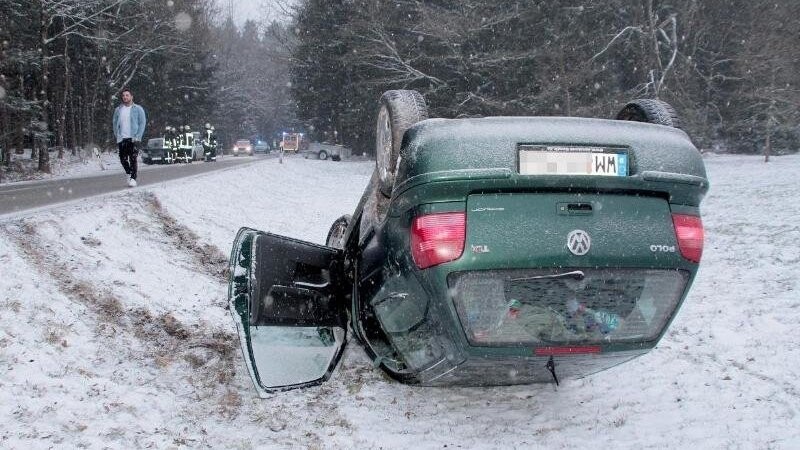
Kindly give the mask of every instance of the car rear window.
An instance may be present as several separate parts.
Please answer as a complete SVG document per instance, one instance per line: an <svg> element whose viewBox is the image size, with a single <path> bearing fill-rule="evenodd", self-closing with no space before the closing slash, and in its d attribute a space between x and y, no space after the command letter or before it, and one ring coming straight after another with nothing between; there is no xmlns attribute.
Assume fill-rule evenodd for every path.
<svg viewBox="0 0 800 450"><path fill-rule="evenodd" d="M666 325L683 293L689 275L687 271L639 269L576 269L516 270L469 272L450 275L450 283L457 311L468 340L474 346L503 346L648 341L656 338Z"/></svg>
<svg viewBox="0 0 800 450"><path fill-rule="evenodd" d="M153 139L149 139L147 143L147 147L152 148L160 148L164 146L164 138L151 138Z"/></svg>

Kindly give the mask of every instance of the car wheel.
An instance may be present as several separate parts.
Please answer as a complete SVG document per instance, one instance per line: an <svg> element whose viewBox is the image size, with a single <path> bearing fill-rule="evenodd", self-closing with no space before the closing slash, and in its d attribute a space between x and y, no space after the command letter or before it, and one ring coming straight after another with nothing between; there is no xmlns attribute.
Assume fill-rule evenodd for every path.
<svg viewBox="0 0 800 450"><path fill-rule="evenodd" d="M653 99L636 99L625 105L615 118L618 120L635 121L663 125L681 129L681 123L674 108L664 101Z"/></svg>
<svg viewBox="0 0 800 450"><path fill-rule="evenodd" d="M345 244L344 240L346 231L351 221L351 215L343 215L336 220L332 225L326 239L326 246L338 249L343 249Z"/></svg>
<svg viewBox="0 0 800 450"><path fill-rule="evenodd" d="M406 130L418 122L428 118L428 110L424 99L419 92L412 90L392 90L384 92L380 100L380 108L378 116L376 132L376 166L379 177L379 186L382 193L387 197L391 196L391 192L394 185L396 166L403 136Z"/></svg>
<svg viewBox="0 0 800 450"><path fill-rule="evenodd" d="M320 151L318 156L320 160L326 160L328 157L328 155L326 151Z"/></svg>

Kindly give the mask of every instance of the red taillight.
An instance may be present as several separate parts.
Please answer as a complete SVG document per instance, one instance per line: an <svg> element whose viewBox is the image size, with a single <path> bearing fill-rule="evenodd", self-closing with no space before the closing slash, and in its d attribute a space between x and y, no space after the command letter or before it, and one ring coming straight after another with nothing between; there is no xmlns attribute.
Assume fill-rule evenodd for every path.
<svg viewBox="0 0 800 450"><path fill-rule="evenodd" d="M534 354L537 356L563 356L570 355L593 354L601 353L602 350L600 346L564 346L562 347L539 347L534 350Z"/></svg>
<svg viewBox="0 0 800 450"><path fill-rule="evenodd" d="M439 264L454 260L460 257L464 249L466 216L464 212L452 212L450 213L441 213L418 216L413 219L411 230L411 247L413 260L421 270Z"/></svg>
<svg viewBox="0 0 800 450"><path fill-rule="evenodd" d="M699 263L702 255L704 240L704 231L701 219L697 216L678 214L673 214L672 217L679 246L682 256L692 262Z"/></svg>

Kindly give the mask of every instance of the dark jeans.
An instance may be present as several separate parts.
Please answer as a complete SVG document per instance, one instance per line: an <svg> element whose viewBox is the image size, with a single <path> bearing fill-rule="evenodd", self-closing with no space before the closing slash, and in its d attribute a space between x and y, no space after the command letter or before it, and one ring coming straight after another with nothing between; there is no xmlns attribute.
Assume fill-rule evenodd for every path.
<svg viewBox="0 0 800 450"><path fill-rule="evenodd" d="M137 176L138 162L137 163L138 151L135 143L129 138L125 138L122 142L118 143L119 155L120 161L124 170L131 178L135 180Z"/></svg>

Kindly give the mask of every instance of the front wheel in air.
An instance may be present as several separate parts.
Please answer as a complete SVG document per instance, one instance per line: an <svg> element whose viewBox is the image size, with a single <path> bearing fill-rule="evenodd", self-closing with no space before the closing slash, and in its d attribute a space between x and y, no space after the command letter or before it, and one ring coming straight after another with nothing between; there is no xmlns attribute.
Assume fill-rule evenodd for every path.
<svg viewBox="0 0 800 450"><path fill-rule="evenodd" d="M668 126L676 128L682 128L681 123L675 110L671 105L664 101L653 99L636 99L626 104L620 111L614 119L618 120L635 121Z"/></svg>
<svg viewBox="0 0 800 450"><path fill-rule="evenodd" d="M412 90L391 90L385 92L381 97L376 129L376 164L379 177L379 187L383 195L387 197L391 196L395 180L398 157L405 132L416 123L428 118L428 109L424 99L419 92Z"/></svg>

